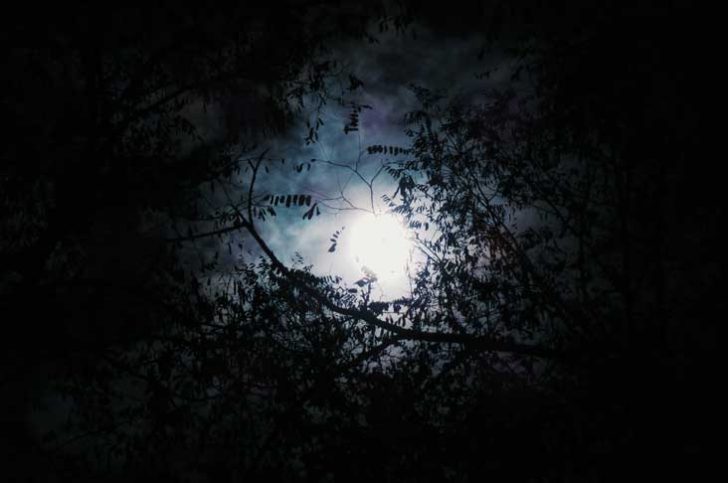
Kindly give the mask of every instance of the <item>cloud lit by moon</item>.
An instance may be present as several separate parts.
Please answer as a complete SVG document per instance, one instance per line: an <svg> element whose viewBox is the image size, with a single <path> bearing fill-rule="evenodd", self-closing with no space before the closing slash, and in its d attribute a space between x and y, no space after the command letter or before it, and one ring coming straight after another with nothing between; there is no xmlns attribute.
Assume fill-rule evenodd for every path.
<svg viewBox="0 0 728 483"><path fill-rule="evenodd" d="M449 96L472 98L487 84L493 86L504 81L506 70L496 56L479 63L472 63L484 39L472 34L443 38L421 26L416 39L385 33L377 44L357 43L342 44L332 55L363 82L363 86L346 94L347 98L370 107L361 111L357 132L343 132L350 110L347 105L329 104L317 114L325 123L319 127L319 139L311 145L303 141L309 129L304 121L315 112L308 103L297 123L286 134L266 141L271 158L286 158L286 164L277 164L257 182L256 193L307 193L320 200L321 216L302 221L300 212L280 209L276 218L269 218L259 226L271 248L285 260L291 260L298 252L317 275L339 275L349 284L362 278L362 266L366 266L378 275L373 296L390 300L411 295L407 263L414 268L419 258L400 222L387 213L389 207L381 199L382 195L392 196L396 190L396 181L385 172L378 175L370 188L346 166L355 167L365 180L371 180L387 158L366 153L367 145L407 146L405 115L420 107L411 87L418 84ZM344 226L337 251L329 252L329 237ZM478 71L500 65L488 82L476 78ZM297 173L292 166L314 159L310 168ZM372 212L380 215L376 224ZM425 57L421 55L423 49L429 54Z"/></svg>

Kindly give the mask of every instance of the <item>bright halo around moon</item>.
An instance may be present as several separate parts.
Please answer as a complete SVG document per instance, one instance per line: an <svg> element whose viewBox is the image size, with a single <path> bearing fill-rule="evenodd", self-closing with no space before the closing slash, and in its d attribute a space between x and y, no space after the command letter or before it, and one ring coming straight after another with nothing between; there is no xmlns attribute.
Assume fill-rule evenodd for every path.
<svg viewBox="0 0 728 483"><path fill-rule="evenodd" d="M380 281L392 281L404 276L411 251L411 243L406 229L397 219L390 215L380 215L376 216L368 214L359 218L353 225L349 234L351 254L359 267L373 272Z"/></svg>

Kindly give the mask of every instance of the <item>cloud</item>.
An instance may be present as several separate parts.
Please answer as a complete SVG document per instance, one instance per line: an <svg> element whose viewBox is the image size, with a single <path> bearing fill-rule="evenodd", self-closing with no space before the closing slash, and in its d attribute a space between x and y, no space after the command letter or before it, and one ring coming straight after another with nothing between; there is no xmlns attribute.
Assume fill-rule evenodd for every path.
<svg viewBox="0 0 728 483"><path fill-rule="evenodd" d="M349 92L339 78L331 82L331 92L343 92L343 103L329 102L321 112L310 110L314 100L308 99L304 110L287 132L265 141L260 149L268 149L267 156L274 160L283 159L285 163L271 162L269 169L256 183L256 193L279 195L309 193L319 205L321 215L308 220L301 217L308 207L276 208L277 216L258 223L259 229L266 241L282 260L289 262L297 252L320 275L341 275L350 283L363 276L345 247L350 230L343 232L339 249L331 254L329 239L334 232L355 222L361 212L352 208L372 209L372 201L368 186L349 167L355 167L364 179L370 180L381 166L382 156L365 154L368 145L392 145L406 147L409 141L404 132L404 115L420 106L410 86L419 85L447 96L471 99L484 89L495 85L500 81L496 75L486 81L477 78L476 74L501 65L501 57L494 55L482 61L477 60L484 40L476 35L442 35L418 26L416 38L386 32L378 37L380 43L350 42L342 45L330 54L345 75L351 74L363 82L363 86ZM373 185L374 210L382 212L386 209L380 198L382 194L392 195L395 189L394 179L381 172ZM358 130L346 134L344 128L350 119L352 101L368 106L360 111ZM309 145L304 141L311 123L315 123L318 116L322 121L317 142ZM244 186L250 173L241 173L241 182ZM348 202L335 198L344 195Z"/></svg>

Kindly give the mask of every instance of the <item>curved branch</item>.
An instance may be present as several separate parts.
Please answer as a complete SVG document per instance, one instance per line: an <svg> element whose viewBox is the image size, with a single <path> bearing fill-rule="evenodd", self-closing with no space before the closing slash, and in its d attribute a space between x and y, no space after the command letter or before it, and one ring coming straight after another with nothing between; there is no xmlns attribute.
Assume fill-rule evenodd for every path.
<svg viewBox="0 0 728 483"><path fill-rule="evenodd" d="M425 331L405 328L381 319L366 309L344 307L336 304L327 296L310 284L310 279L301 272L287 267L277 256L257 231L253 223L251 204L257 170L265 152L252 164L253 174L248 194L249 199L248 218L244 217L236 207L231 207L237 212L239 220L232 226L206 233L173 239L168 241L187 241L221 234L244 228L252 237L276 270L295 284L302 291L324 307L339 315L350 317L393 334L399 340L406 340L445 344L455 344L479 351L501 352L554 359L566 359L566 354L541 345L535 345L520 343L510 338L500 338L458 333Z"/></svg>
<svg viewBox="0 0 728 483"><path fill-rule="evenodd" d="M248 220L252 227L253 224L253 214L252 210L253 206L253 200L254 186L257 176L258 170L266 155L269 149L265 149L260 155L255 162L249 161L250 165L252 169L252 176L248 192Z"/></svg>
<svg viewBox="0 0 728 483"><path fill-rule="evenodd" d="M307 280L300 276L299 272L291 269L284 265L257 232L253 225L244 221L242 225L248 231L276 269L288 278L297 283L298 288L314 299L320 304L335 313L360 320L370 325L387 331L402 339L425 342L463 345L473 350L503 352L532 356L559 359L565 357L561 353L542 346L519 343L511 339L500 339L489 337L464 334L422 331L404 328L389 322L380 319L370 312L366 310L343 307L336 304L318 290L308 284Z"/></svg>

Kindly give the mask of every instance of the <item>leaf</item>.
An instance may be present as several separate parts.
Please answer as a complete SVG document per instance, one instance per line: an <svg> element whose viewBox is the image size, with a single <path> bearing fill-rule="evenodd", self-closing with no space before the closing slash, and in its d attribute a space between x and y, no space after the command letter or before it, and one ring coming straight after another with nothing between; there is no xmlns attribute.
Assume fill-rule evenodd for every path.
<svg viewBox="0 0 728 483"><path fill-rule="evenodd" d="M349 87L349 91L353 91L360 87L362 87L364 84L361 80L354 76L350 74L349 76L349 80L350 84Z"/></svg>
<svg viewBox="0 0 728 483"><path fill-rule="evenodd" d="M318 208L316 202L313 206L303 214L302 219L312 219L314 212L315 209L317 214L318 214Z"/></svg>

